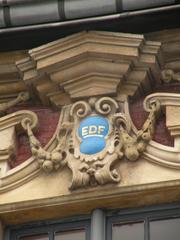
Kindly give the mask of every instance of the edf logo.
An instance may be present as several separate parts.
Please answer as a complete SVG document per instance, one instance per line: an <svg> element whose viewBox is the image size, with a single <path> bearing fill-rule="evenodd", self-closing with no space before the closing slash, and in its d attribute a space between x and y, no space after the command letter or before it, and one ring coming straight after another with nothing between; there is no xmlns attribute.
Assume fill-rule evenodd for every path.
<svg viewBox="0 0 180 240"><path fill-rule="evenodd" d="M97 116L86 117L81 123L78 129L78 134L81 139L82 139L82 142L80 146L80 152L84 154L90 155L95 154L100 152L105 148L106 144L105 138L108 134L109 130L109 124L107 119L103 117Z"/></svg>

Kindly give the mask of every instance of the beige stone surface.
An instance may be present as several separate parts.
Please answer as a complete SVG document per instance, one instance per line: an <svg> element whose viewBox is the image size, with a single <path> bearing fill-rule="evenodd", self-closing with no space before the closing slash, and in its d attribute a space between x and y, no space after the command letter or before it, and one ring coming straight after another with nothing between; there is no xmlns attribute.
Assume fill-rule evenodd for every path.
<svg viewBox="0 0 180 240"><path fill-rule="evenodd" d="M67 105L72 100L85 97L96 96L111 95L116 96L121 93L127 94L132 97L136 97L151 91L152 86L151 81L159 81L161 73L160 65L163 65L161 50L161 43L158 42L146 41L142 35L121 33L89 31L72 35L29 51L29 57L17 62L16 65L19 70L22 81L30 88L35 88L43 104L52 104L60 108L65 101L58 97L62 94L63 89Z"/></svg>
<svg viewBox="0 0 180 240"><path fill-rule="evenodd" d="M12 154L15 155L16 155L16 138L15 129L16 128L12 127L11 128L3 130L0 131L0 177L4 176L7 172L9 169L8 159L9 161L10 159Z"/></svg>
<svg viewBox="0 0 180 240"><path fill-rule="evenodd" d="M0 53L0 102L6 102L10 100L15 98L20 92L27 91L27 89L24 83L20 79L20 77L17 69L15 65L15 62L27 56L27 51L14 51L16 52L12 52Z"/></svg>
<svg viewBox="0 0 180 240"><path fill-rule="evenodd" d="M180 106L167 106L166 109L166 123L167 127L178 127L178 125L180 129Z"/></svg>
<svg viewBox="0 0 180 240"><path fill-rule="evenodd" d="M78 199L78 194L83 192L87 193L92 191L91 187L79 190L69 191L68 187L69 187L71 180L71 174L70 170L65 169L54 173L50 173L50 174L42 172L32 180L17 188L5 193L1 193L0 204L4 204L28 201L54 197L68 196L71 198L72 193L72 200L75 195ZM130 164L127 160L122 160L118 170L121 174L122 180L119 184L110 184L106 186L99 187L95 187L92 189L96 191L106 189L112 186L117 189L120 188L129 187L136 188L136 186L140 186L153 183L157 183L176 180L180 180L179 170L165 168L149 162L142 159Z"/></svg>
<svg viewBox="0 0 180 240"><path fill-rule="evenodd" d="M78 99L94 95L109 95L116 96L121 99L121 94L132 97L138 97L149 93L156 82L160 83L162 69L172 67L176 72L180 67L179 61L176 57L179 52L180 30L172 33L154 33L146 36L147 40L141 35L115 33L95 32L77 34L54 42L32 50L28 54L24 53L15 60L21 60L15 64L19 69L19 76L13 63L9 61L6 67L0 65L0 75L14 78L8 82L1 81L0 92L2 89L2 100L7 99L8 95L13 99L23 89L29 91L31 98L36 99L32 92L33 88L37 89L37 94L43 105L54 105L60 107ZM35 220L56 218L88 213L95 208L116 208L135 207L176 201L180 201L180 149L167 147L151 142L148 146L147 150L136 162L131 162L124 159L118 161L116 167L121 176L121 182L99 186L86 187L76 190L69 190L72 175L71 170L65 167L51 173L46 173L39 169L39 165L33 158L12 170L0 179L0 217L5 224L15 224ZM177 103L176 107L168 104L172 100L161 95L162 105L167 107L167 126L172 129L179 127L179 96L175 96L173 103ZM53 150L57 140L55 136L45 150ZM9 84L13 86L9 93ZM0 56L0 63L4 62ZM162 47L159 41L164 42ZM15 81L15 86L11 83Z"/></svg>
<svg viewBox="0 0 180 240"><path fill-rule="evenodd" d="M16 147L15 131L15 128L13 127L6 129L0 131L0 140L1 138L0 145L0 151L6 150L10 148L12 146Z"/></svg>
<svg viewBox="0 0 180 240"><path fill-rule="evenodd" d="M68 216L75 214L86 213L97 207L105 207L110 208L134 206L145 205L172 201L172 198L180 201L180 183L179 170L165 168L142 159L134 163L130 163L125 160L122 161L118 169L122 176L122 180L120 184L108 184L105 186L87 188L70 192L68 188L71 180L71 173L67 168L56 173L47 174L42 172L28 182L8 192L1 193L0 202L0 215L6 223L17 223L38 219ZM22 218L15 218L16 214L20 215ZM158 196L158 199L154 198L155 194ZM164 198L164 194L166 191L166 198ZM80 203L81 207L77 208ZM55 210L59 208L59 212ZM174 186L176 190L174 193ZM47 208L52 210L46 210Z"/></svg>

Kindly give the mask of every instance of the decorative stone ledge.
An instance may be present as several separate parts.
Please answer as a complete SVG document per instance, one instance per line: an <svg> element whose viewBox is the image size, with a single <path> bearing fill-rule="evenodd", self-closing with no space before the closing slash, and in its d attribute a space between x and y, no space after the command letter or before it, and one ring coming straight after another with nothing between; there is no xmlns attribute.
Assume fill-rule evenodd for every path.
<svg viewBox="0 0 180 240"><path fill-rule="evenodd" d="M162 203L166 201L179 200L180 184L179 176L180 164L180 149L168 147L156 143L151 140L161 108L166 108L167 120L167 126L175 137L175 145L178 145L178 135L179 127L176 123L176 118L171 114L175 109L175 116L179 115L180 100L179 95L165 94L160 93L148 96L145 101L145 110L150 113L141 130L135 129L128 112L129 97L136 97L149 94L156 82L160 83L163 64L162 50L159 42L146 41L142 35L99 32L82 32L29 51L28 57L16 63L23 81L33 98L33 90L35 90L43 105L54 105L62 108L59 123L52 139L46 147L41 146L33 133L33 127L28 124L23 129L27 131L33 156L24 163L16 168L9 171L0 178L0 216L8 223L15 223L53 217L60 217L83 213L87 213L97 207L113 208ZM92 134L94 128L96 137L102 137L106 144L104 149L89 156L85 150L81 151L80 146L87 134ZM6 125L5 130L11 127L15 128L17 132L22 130L21 117L12 123L7 116L0 119L5 119ZM101 117L101 124L88 124L81 126L88 117L92 119L94 115ZM101 130L107 126L102 121L108 123L109 132L101 135ZM168 193L164 200L164 192ZM17 214L22 217L17 219Z"/></svg>
<svg viewBox="0 0 180 240"><path fill-rule="evenodd" d="M159 102L161 106L165 107L166 113L166 125L172 137L173 135L174 139L174 143L175 147L176 148L180 149L180 94L168 93L156 93L148 96L146 98L144 102L144 107L147 111L149 108L149 104L151 104L154 102Z"/></svg>
<svg viewBox="0 0 180 240"><path fill-rule="evenodd" d="M4 177L9 169L9 165L8 163L9 161L13 161L16 155L16 144L17 146L16 139L16 134L23 131L23 121L28 119L32 124L33 125L31 125L33 129L37 127L38 121L37 117L33 112L27 111L20 111L16 112L0 118L0 139L2 140L0 143L0 177Z"/></svg>
<svg viewBox="0 0 180 240"><path fill-rule="evenodd" d="M125 94L134 97L147 93L151 90L155 80L160 79L161 73L161 68L163 61L161 51L161 44L158 42L146 41L142 35L119 33L99 32L91 31L89 32L82 32L31 50L29 53L29 57L16 63L17 67L24 82L27 86L31 88L35 87L42 102L46 105L50 103L60 107L71 102L72 100L87 97L108 95L113 96L120 94Z"/></svg>

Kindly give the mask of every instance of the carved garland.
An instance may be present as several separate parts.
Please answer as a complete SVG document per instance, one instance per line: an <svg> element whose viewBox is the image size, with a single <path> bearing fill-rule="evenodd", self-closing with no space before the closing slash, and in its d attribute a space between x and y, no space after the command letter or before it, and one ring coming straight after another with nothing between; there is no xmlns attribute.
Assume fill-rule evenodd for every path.
<svg viewBox="0 0 180 240"><path fill-rule="evenodd" d="M168 105L179 106L179 94L158 93L147 96L144 102L144 109L150 113L141 130L138 131L134 130L133 125L128 117L129 115L120 108L121 104L109 97L97 98L91 98L86 101L79 101L71 105L63 107L62 111L61 126L57 131L56 136L56 147L51 152L44 149L34 135L32 131L36 128L38 121L37 117L33 112L27 111L19 111L1 118L0 130L15 126L18 131L24 130L28 135L31 147L32 154L37 161L42 169L47 172L52 172L66 166L72 171L72 182L70 186L70 190L92 185L102 185L108 183L119 182L121 177L115 165L123 157L130 161L136 161L143 152L144 159L168 167L180 169L178 159L171 154L164 157L163 154L163 160L158 157L148 156L151 151L154 143L148 144L152 137L155 127L155 123L161 112L161 107ZM97 137L101 137L104 141L105 145L103 149L93 154L86 154L81 151L80 147L86 137L80 136L78 130L84 121L95 116L103 119L108 124L109 128L107 133L103 135L98 133ZM20 93L17 98L6 103L0 104L0 114L3 116L8 108L22 102L26 101L29 97L27 93ZM9 156L13 154L10 149L5 149L0 152L4 159L9 159ZM85 126L85 133L88 131ZM95 134L89 137L96 136ZM102 125L100 129L102 132Z"/></svg>
<svg viewBox="0 0 180 240"><path fill-rule="evenodd" d="M155 122L160 112L160 104L153 102L149 107L149 116L142 128L137 134L133 133L131 126L129 121L119 107L118 102L109 97L104 97L99 99L91 98L87 101L78 101L72 105L70 111L64 108L64 110L67 116L67 120L63 122L56 135L57 146L51 153L43 149L40 143L33 134L30 121L26 121L24 128L28 135L31 147L32 154L39 163L40 167L46 172L50 172L66 166L72 171L72 182L70 186L71 190L90 185L103 185L107 183L119 182L121 178L114 164L124 157L130 161L136 161L142 152L144 152L148 143L151 139L154 131ZM100 126L99 132L93 134L88 136L79 136L78 129L82 122L87 120L90 116L93 120L93 117L97 117L109 124L109 129L107 134L101 135L105 128L104 126ZM80 146L86 137L92 137L97 140L98 138L104 141L105 146L103 150L96 153L87 154L80 151ZM86 127L81 131L86 134L88 127ZM92 129L97 130L97 126L91 126Z"/></svg>
<svg viewBox="0 0 180 240"><path fill-rule="evenodd" d="M18 94L17 98L14 99L10 101L3 103L0 104L0 117L4 116L6 114L6 110L7 110L11 107L13 107L19 103L24 102L26 102L29 98L29 94L26 92L22 92Z"/></svg>

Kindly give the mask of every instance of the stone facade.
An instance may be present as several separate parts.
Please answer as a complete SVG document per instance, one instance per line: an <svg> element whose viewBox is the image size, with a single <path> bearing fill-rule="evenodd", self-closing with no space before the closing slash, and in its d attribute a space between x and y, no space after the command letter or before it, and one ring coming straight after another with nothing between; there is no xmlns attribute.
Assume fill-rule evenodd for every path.
<svg viewBox="0 0 180 240"><path fill-rule="evenodd" d="M180 30L171 30L163 32L141 35L105 32L84 32L70 36L29 51L0 55L0 73L2 80L0 84L1 99L0 108L1 117L0 122L0 185L0 217L3 224L16 224L36 220L64 217L91 212L95 208L111 208L143 206L153 204L173 202L180 200L180 126L179 122L180 110L179 80L180 64L179 56ZM100 148L85 140L93 138L97 145L101 142ZM81 144L88 145L88 153Z"/></svg>

